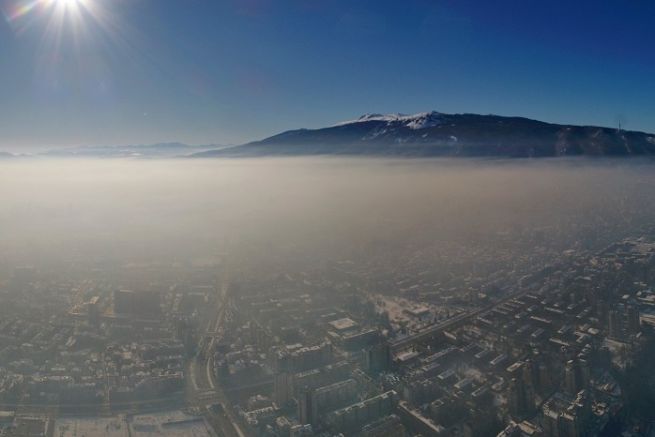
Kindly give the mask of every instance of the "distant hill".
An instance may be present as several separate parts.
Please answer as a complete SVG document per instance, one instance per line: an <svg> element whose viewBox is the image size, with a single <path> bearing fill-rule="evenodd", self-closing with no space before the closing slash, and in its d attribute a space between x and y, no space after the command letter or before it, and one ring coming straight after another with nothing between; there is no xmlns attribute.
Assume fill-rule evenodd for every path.
<svg viewBox="0 0 655 437"><path fill-rule="evenodd" d="M160 143L156 144L116 146L86 146L70 148L54 149L39 154L40 156L57 157L75 157L98 158L127 157L140 158L161 158L185 156L191 154L209 150L220 150L220 146L214 145L192 146L180 143Z"/></svg>
<svg viewBox="0 0 655 437"><path fill-rule="evenodd" d="M318 129L302 129L287 131L263 140L219 150L210 150L194 154L193 157L222 157L322 155L420 156L505 157L546 157L583 155L592 156L623 156L655 154L655 135L641 132L619 130L614 128L552 124L520 117L468 114L446 114L433 111L411 115L393 114L366 114L357 119Z"/></svg>

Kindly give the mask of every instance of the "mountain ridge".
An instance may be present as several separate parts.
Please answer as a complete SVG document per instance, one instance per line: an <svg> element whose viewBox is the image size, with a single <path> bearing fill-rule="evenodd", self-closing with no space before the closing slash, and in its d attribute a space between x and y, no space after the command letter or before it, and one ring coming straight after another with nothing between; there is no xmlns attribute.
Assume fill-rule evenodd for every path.
<svg viewBox="0 0 655 437"><path fill-rule="evenodd" d="M611 156L655 155L655 135L643 132L622 130L606 127L549 123L523 117L473 114L448 114L434 111L411 114L366 114L356 119L317 129L297 129L285 131L262 140L219 150L210 150L190 155L194 157L229 157L319 155L423 156L502 157Z"/></svg>
<svg viewBox="0 0 655 437"><path fill-rule="evenodd" d="M38 156L55 157L86 157L88 158L99 157L112 158L110 157L159 158L183 156L194 153L210 150L220 150L221 146L215 145L189 145L177 142L164 142L162 143L127 145L82 146L78 147L54 149L48 150L37 154Z"/></svg>

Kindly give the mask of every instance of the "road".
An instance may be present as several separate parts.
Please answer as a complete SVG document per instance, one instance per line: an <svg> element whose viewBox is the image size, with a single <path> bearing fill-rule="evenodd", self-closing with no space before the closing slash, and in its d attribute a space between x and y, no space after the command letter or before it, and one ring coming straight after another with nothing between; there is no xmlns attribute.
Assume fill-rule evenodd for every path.
<svg viewBox="0 0 655 437"><path fill-rule="evenodd" d="M497 301L487 306L477 310L457 316L439 324L431 326L411 335L389 343L392 350L397 351L421 342L430 338L436 334L474 319L513 299L517 298L529 293L532 290L524 286L523 287L517 286L520 290L509 294ZM537 277L553 267L553 266L549 266L534 274Z"/></svg>
<svg viewBox="0 0 655 437"><path fill-rule="evenodd" d="M243 431L238 418L224 392L216 380L214 374L214 354L215 344L223 338L229 303L229 286L227 277L224 277L218 295L216 313L215 317L207 324L207 328L199 344L198 352L188 365L187 395L189 404L200 407L205 413L208 421L219 435L230 437L247 437L247 434ZM214 408L207 408L211 405L218 405Z"/></svg>

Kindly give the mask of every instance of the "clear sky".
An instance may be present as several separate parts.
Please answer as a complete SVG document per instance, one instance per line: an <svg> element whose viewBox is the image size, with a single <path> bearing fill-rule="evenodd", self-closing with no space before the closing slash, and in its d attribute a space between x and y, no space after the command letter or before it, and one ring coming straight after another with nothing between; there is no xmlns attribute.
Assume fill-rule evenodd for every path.
<svg viewBox="0 0 655 437"><path fill-rule="evenodd" d="M546 121L582 124L615 125L620 117L628 129L655 131L655 2L651 0L577 1L487 0L296 0L0 0L4 19L0 19L0 151L61 146L127 144L179 141L195 144L241 143L293 128L325 126L369 112L417 112L430 110L521 115Z"/></svg>

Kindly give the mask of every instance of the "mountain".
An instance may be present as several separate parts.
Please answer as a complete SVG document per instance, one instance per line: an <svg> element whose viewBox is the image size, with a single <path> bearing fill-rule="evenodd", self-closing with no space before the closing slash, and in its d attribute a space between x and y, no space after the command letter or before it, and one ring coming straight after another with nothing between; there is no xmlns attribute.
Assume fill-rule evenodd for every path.
<svg viewBox="0 0 655 437"><path fill-rule="evenodd" d="M118 158L122 157L139 158L168 158L184 156L209 150L220 150L220 147L216 145L192 146L180 143L160 143L156 144L117 146L86 146L71 148L55 149L44 152L40 154L41 156L56 157L73 157L96 158Z"/></svg>
<svg viewBox="0 0 655 437"><path fill-rule="evenodd" d="M411 115L393 114L369 114L333 126L317 129L302 129L287 131L263 140L219 150L211 150L191 155L195 157L214 157L316 155L430 156L505 157L545 157L587 155L594 156L622 156L655 154L655 135L604 127L552 124L521 117L469 114L446 114L433 111Z"/></svg>

